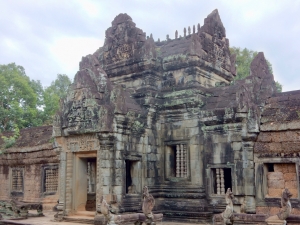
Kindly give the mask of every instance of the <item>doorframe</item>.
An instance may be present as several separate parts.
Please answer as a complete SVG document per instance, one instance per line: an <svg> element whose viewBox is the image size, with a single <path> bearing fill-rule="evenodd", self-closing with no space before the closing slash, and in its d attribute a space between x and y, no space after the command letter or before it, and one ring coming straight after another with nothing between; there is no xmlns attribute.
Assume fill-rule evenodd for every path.
<svg viewBox="0 0 300 225"><path fill-rule="evenodd" d="M97 151L91 151L85 152L87 151L83 151L81 152L77 152L73 154L73 179L72 186L73 186L72 190L73 194L72 199L72 210L75 214L78 210L78 204L76 207L77 201L77 196L79 195L78 190L79 192L77 185L76 186L77 181L79 178L79 174L77 173L77 169L79 160L84 159L91 158L95 158L96 160L96 169L97 167ZM85 191L87 192L87 190ZM85 194L87 195L87 193Z"/></svg>

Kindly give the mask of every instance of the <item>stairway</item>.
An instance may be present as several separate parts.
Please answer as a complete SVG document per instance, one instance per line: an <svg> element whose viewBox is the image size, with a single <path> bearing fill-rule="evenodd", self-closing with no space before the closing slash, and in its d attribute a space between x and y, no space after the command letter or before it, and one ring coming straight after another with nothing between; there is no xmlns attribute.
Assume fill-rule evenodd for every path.
<svg viewBox="0 0 300 225"><path fill-rule="evenodd" d="M121 209L122 212L138 212L142 210L142 198L140 194L129 194L131 195L127 195L124 197Z"/></svg>

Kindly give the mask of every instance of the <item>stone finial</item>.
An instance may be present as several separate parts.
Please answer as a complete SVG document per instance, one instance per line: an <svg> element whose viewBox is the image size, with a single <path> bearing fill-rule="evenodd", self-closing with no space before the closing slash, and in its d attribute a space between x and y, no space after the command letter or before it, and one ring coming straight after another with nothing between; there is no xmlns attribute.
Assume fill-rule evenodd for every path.
<svg viewBox="0 0 300 225"><path fill-rule="evenodd" d="M195 25L193 25L193 34L195 34Z"/></svg>
<svg viewBox="0 0 300 225"><path fill-rule="evenodd" d="M191 33L191 29L189 25L188 27L188 33L190 36Z"/></svg>
<svg viewBox="0 0 300 225"><path fill-rule="evenodd" d="M201 28L202 31L209 34L213 36L216 35L218 39L223 39L221 38L226 37L226 32L224 27L217 9L216 9L213 11L207 16L208 17L204 19L204 23L202 27Z"/></svg>
<svg viewBox="0 0 300 225"><path fill-rule="evenodd" d="M184 28L184 37L186 37L186 28Z"/></svg>
<svg viewBox="0 0 300 225"><path fill-rule="evenodd" d="M168 42L169 38L169 35L166 35L166 39Z"/></svg>
<svg viewBox="0 0 300 225"><path fill-rule="evenodd" d="M118 24L125 23L129 21L133 22L132 21L132 18L128 15L125 13L126 14L120 13L122 14L117 15L112 22L113 27L114 26L117 26Z"/></svg>
<svg viewBox="0 0 300 225"><path fill-rule="evenodd" d="M153 36L151 32L150 37L152 40L153 38Z"/></svg>
<svg viewBox="0 0 300 225"><path fill-rule="evenodd" d="M175 34L175 39L179 38L178 37L178 31L176 29Z"/></svg>
<svg viewBox="0 0 300 225"><path fill-rule="evenodd" d="M160 42L160 38L159 37L157 42Z"/></svg>
<svg viewBox="0 0 300 225"><path fill-rule="evenodd" d="M200 31L200 24L198 22L197 28L197 32L199 35Z"/></svg>

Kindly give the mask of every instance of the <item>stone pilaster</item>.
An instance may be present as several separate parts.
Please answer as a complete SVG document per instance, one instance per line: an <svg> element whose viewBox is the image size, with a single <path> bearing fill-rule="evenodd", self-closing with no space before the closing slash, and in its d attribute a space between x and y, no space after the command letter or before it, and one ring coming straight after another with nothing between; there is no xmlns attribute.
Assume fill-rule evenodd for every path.
<svg viewBox="0 0 300 225"><path fill-rule="evenodd" d="M65 213L66 206L65 201L66 203L66 152L62 152L61 150L60 154L60 158L59 173L59 198L58 211L56 219L58 221L62 221Z"/></svg>

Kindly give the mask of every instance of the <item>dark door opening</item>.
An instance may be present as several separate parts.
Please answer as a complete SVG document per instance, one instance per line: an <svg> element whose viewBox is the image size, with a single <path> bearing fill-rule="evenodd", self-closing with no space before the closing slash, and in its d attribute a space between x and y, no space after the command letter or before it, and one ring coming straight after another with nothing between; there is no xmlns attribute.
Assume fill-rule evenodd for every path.
<svg viewBox="0 0 300 225"><path fill-rule="evenodd" d="M95 211L96 209L96 175L97 177L96 168L96 158L87 158L87 200L86 205L85 207L86 211Z"/></svg>
<svg viewBox="0 0 300 225"><path fill-rule="evenodd" d="M224 168L224 178L225 192L226 194L227 189L230 188L232 192L232 182L231 173L231 169L229 168Z"/></svg>
<svg viewBox="0 0 300 225"><path fill-rule="evenodd" d="M132 161L128 160L125 161L126 167L126 193L130 193L131 189L130 191L132 184L131 170L132 166Z"/></svg>

